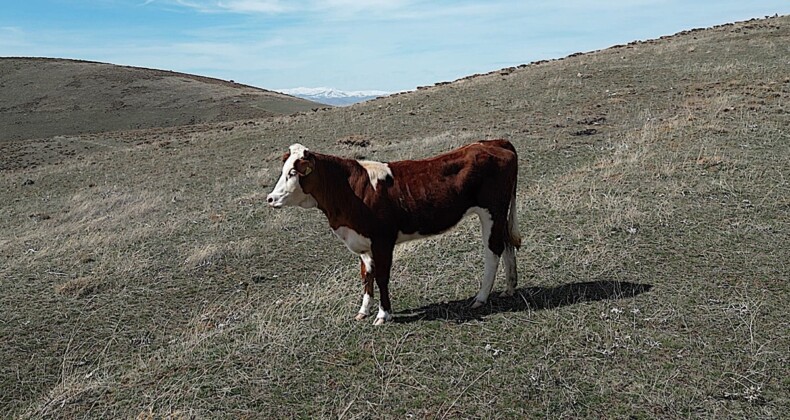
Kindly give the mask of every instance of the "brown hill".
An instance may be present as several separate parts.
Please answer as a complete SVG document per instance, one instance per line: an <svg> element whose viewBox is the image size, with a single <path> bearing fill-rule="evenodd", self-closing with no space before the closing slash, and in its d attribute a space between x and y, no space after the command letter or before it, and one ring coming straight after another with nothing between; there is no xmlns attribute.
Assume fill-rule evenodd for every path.
<svg viewBox="0 0 790 420"><path fill-rule="evenodd" d="M166 71L74 60L39 58L0 58L0 128L0 141L158 127L166 127L237 120L287 114L325 106L298 98L253 87L216 79Z"/></svg>

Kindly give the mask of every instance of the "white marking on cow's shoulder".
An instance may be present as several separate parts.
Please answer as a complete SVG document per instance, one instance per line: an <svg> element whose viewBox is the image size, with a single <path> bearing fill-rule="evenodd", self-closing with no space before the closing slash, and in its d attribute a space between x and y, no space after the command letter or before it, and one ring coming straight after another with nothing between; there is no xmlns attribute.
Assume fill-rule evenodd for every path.
<svg viewBox="0 0 790 420"><path fill-rule="evenodd" d="M345 226L342 226L335 230L334 231L335 235L339 237L352 252L359 254L370 252L371 246L371 240L368 238L359 234L352 229Z"/></svg>
<svg viewBox="0 0 790 420"><path fill-rule="evenodd" d="M367 171L372 186L375 191L378 181L385 181L389 175L389 177L393 177L391 170L388 165L389 164L375 161L363 160L357 162Z"/></svg>

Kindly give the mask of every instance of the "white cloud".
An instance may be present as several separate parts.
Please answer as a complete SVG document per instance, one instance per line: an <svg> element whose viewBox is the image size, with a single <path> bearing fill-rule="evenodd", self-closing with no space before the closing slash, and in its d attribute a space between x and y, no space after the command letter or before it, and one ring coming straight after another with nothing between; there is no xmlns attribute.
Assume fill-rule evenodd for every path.
<svg viewBox="0 0 790 420"><path fill-rule="evenodd" d="M296 0L292 1L276 0L162 0L157 3L168 3L202 12L219 13L223 12L236 13L273 15L287 13L325 14L331 16L348 16L363 13L378 14L399 11L404 11L408 8L417 4L415 0ZM155 0L147 0L144 4L149 4Z"/></svg>
<svg viewBox="0 0 790 420"><path fill-rule="evenodd" d="M557 3L520 2L512 0L468 1L373 0L123 0L147 8L144 13L161 13L157 18L174 18L172 27L139 25L121 28L55 24L28 28L15 19L0 20L0 55L67 57L173 70L235 80L265 88L326 85L346 90L369 89L402 90L540 59L560 57L578 51L585 51L634 40L669 34L684 29L746 18L767 8L773 15L775 6L745 8L742 2L724 1L714 12L709 9L712 0L691 4L677 0L636 0L628 5L613 1L570 0Z"/></svg>
<svg viewBox="0 0 790 420"><path fill-rule="evenodd" d="M372 12L376 13L399 10L414 5L415 1L405 0L369 0L365 1L353 0L328 0L324 1L311 1L308 7L314 11L330 11L336 13L352 14L364 12Z"/></svg>
<svg viewBox="0 0 790 420"><path fill-rule="evenodd" d="M15 56L31 55L25 51L27 51L31 45L28 35L23 29L15 26L5 26L0 28L0 55Z"/></svg>
<svg viewBox="0 0 790 420"><path fill-rule="evenodd" d="M285 5L285 2L277 0L229 0L227 1L218 1L216 4L218 8L228 11L242 13L254 13L277 14L293 10L291 7Z"/></svg>
<svg viewBox="0 0 790 420"><path fill-rule="evenodd" d="M0 34L2 34L3 38L8 37L20 38L24 36L24 32L21 28L14 26L5 26L0 28Z"/></svg>

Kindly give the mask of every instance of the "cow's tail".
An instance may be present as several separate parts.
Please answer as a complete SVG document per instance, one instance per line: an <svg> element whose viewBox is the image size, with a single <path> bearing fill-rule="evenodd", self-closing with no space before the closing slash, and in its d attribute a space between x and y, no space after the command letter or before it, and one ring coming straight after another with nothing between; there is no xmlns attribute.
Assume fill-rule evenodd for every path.
<svg viewBox="0 0 790 420"><path fill-rule="evenodd" d="M505 246L509 248L513 247L517 249L521 246L522 240L518 225L517 210L516 195L518 172L518 155L514 146L508 140L495 140L489 141L500 147L512 152L513 155L508 164L507 172L512 179L509 207L507 217L507 229L505 235Z"/></svg>
<svg viewBox="0 0 790 420"><path fill-rule="evenodd" d="M514 154L512 173L513 180L510 199L510 203L507 220L507 226L508 240L506 245L512 246L518 249L521 246L522 240L518 224L517 211L516 192L518 181L518 156L514 146L510 142L506 142L504 147L509 150Z"/></svg>
<svg viewBox="0 0 790 420"><path fill-rule="evenodd" d="M517 212L516 193L515 195L516 185L514 183L507 220L508 236L508 245L513 246L518 249L521 246L522 240L518 224Z"/></svg>

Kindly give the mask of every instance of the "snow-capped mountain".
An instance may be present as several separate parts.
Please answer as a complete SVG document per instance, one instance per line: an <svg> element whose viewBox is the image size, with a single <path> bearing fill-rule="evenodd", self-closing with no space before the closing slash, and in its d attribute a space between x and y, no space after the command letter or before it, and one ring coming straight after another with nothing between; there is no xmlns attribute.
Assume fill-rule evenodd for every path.
<svg viewBox="0 0 790 420"><path fill-rule="evenodd" d="M291 89L278 89L279 92L316 102L336 106L347 106L356 103L365 101L390 94L390 92L373 90L363 91L343 91L331 88L322 87L316 88L310 88L300 87Z"/></svg>

